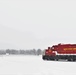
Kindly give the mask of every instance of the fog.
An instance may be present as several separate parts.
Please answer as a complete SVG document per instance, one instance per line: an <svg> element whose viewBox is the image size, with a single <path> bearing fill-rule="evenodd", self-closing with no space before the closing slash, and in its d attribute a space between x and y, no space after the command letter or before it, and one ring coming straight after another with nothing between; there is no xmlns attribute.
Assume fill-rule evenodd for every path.
<svg viewBox="0 0 76 75"><path fill-rule="evenodd" d="M44 49L49 46L52 46L53 44L64 43L76 43L75 39L76 37L75 33L76 31L76 9L75 11L76 5L76 1L72 0L68 1L70 0L27 0L29 1L25 0L26 1L22 0L0 0L0 49L5 49L9 48L18 49L31 49L35 48L37 49L39 48Z"/></svg>

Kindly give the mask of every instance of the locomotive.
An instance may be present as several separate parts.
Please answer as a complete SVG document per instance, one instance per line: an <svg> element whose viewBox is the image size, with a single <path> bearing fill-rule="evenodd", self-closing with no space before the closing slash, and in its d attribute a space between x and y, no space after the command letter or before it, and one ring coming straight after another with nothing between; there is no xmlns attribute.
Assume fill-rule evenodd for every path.
<svg viewBox="0 0 76 75"><path fill-rule="evenodd" d="M61 60L74 61L76 60L76 44L61 44L61 43L57 45L53 45L52 47L48 47L48 49L45 49L43 56L42 54L42 59L45 60L56 60L57 61L61 59Z"/></svg>

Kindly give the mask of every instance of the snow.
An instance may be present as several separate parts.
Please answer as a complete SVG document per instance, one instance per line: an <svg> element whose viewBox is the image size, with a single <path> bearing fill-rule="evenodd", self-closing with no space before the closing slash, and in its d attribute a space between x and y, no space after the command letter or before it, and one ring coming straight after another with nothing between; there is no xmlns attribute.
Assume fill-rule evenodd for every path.
<svg viewBox="0 0 76 75"><path fill-rule="evenodd" d="M60 61L46 61L42 60L41 56L17 56L19 55L15 56L16 55L12 56L14 55L8 56L10 55L6 56L0 56L0 75L76 75L76 62L72 62Z"/></svg>

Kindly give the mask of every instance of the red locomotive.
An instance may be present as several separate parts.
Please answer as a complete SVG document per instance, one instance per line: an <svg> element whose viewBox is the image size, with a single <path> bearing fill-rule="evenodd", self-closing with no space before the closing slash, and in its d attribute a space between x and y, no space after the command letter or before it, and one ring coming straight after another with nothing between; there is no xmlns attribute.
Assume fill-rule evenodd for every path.
<svg viewBox="0 0 76 75"><path fill-rule="evenodd" d="M48 50L47 48L42 56L43 60L55 60L59 61L57 60L62 59L70 61L75 61L76 59L76 44L60 44L56 45L51 46L53 47L48 47Z"/></svg>

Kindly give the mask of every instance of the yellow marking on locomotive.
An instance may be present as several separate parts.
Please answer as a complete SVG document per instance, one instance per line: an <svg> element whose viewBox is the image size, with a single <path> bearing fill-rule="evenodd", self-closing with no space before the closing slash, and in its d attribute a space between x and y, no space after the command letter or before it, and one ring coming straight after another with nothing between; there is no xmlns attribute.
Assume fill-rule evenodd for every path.
<svg viewBox="0 0 76 75"><path fill-rule="evenodd" d="M73 48L73 50L76 50L76 48Z"/></svg>
<svg viewBox="0 0 76 75"><path fill-rule="evenodd" d="M76 50L76 48L64 48L64 50Z"/></svg>

